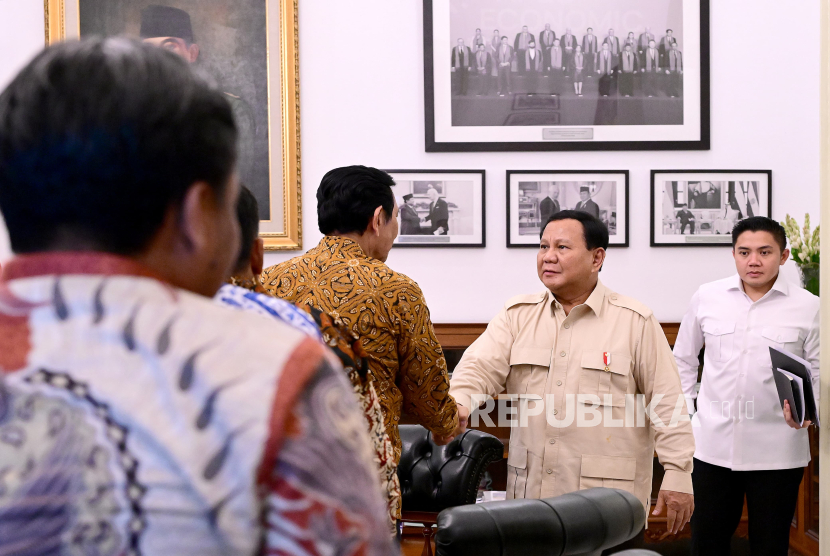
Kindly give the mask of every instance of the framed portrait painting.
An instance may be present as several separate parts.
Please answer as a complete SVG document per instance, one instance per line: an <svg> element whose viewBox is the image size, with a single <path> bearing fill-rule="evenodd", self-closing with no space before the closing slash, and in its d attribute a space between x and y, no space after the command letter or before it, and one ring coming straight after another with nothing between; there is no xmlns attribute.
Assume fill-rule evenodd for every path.
<svg viewBox="0 0 830 556"><path fill-rule="evenodd" d="M731 232L736 222L751 216L771 216L772 174L770 170L651 170L651 246L716 246L731 245Z"/></svg>
<svg viewBox="0 0 830 556"><path fill-rule="evenodd" d="M485 170L385 170L396 180L393 189L399 209L399 234L395 241L396 247L485 247L486 242L485 209Z"/></svg>
<svg viewBox="0 0 830 556"><path fill-rule="evenodd" d="M425 141L427 152L475 151L644 150L706 150L710 149L709 66L709 0L457 0L424 0Z"/></svg>
<svg viewBox="0 0 830 556"><path fill-rule="evenodd" d="M69 38L97 36L127 36L173 51L208 76L224 94L233 111L239 133L239 151L237 167L241 182L251 190L258 201L260 216L260 234L269 250L301 248L300 203L300 159L297 33L297 0L45 0L47 44Z"/></svg>
<svg viewBox="0 0 830 556"><path fill-rule="evenodd" d="M552 170L548 171L507 171L507 247L529 247L538 248L542 229L549 217L562 210L576 210L590 213L602 221L609 231L609 246L628 247L628 206L629 172L621 170Z"/></svg>

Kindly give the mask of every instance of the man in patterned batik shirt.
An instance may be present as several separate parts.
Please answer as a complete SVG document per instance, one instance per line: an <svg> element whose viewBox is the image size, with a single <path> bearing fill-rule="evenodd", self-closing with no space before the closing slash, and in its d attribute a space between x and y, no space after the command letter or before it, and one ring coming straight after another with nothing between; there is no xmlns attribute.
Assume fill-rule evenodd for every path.
<svg viewBox="0 0 830 556"><path fill-rule="evenodd" d="M37 56L0 95L0 206L16 257L5 266L0 284L0 475L0 554L32 555L51 553L114 556L163 554L236 555L269 554L390 554L393 550L363 417L338 362L318 341L285 324L221 306L210 300L231 270L238 248L239 230L235 212L238 189L235 168L237 132L229 102L173 53L121 37L57 44Z"/></svg>
<svg viewBox="0 0 830 556"><path fill-rule="evenodd" d="M308 305L298 306L268 294L261 284L264 255L264 242L259 236L259 213L257 200L247 187L242 186L237 204L237 213L241 234L241 247L230 282L222 286L214 298L217 302L279 320L315 337L327 345L338 358L343 366L363 409L374 450L374 461L379 470L382 490L387 494L387 506L392 534L398 534L397 523L401 516L401 493L391 440L386 433L381 408L372 377L368 372L368 357L359 340L343 323Z"/></svg>
<svg viewBox="0 0 830 556"><path fill-rule="evenodd" d="M360 338L369 357L369 367L377 386L387 432L393 442L396 463L400 460L401 446L398 425L404 409L432 433L436 444L447 444L459 425L455 400L448 393L448 376L444 355L436 338L422 291L412 279L389 268L385 262L398 231L397 206L391 187L395 184L389 174L363 165L333 169L325 175L317 192L318 229L325 235L318 245L303 255L268 268L263 275L263 286L279 298L316 307L347 324Z"/></svg>

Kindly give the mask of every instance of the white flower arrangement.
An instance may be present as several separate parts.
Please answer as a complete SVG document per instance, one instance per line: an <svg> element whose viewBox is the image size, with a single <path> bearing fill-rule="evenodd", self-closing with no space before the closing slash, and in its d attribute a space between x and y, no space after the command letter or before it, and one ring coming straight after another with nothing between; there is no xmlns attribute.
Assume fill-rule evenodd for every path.
<svg viewBox="0 0 830 556"><path fill-rule="evenodd" d="M803 228L800 228L796 220L787 213L785 221L782 223L788 239L790 243L791 254L794 261L799 267L812 266L818 266L820 259L820 224L811 233L810 226L810 217L808 212L805 216Z"/></svg>

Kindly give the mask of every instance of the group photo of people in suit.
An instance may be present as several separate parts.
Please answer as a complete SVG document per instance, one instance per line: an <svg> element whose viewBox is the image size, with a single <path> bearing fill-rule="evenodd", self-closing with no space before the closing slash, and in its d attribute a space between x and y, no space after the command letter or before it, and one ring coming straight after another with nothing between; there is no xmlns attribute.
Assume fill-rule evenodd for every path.
<svg viewBox="0 0 830 556"><path fill-rule="evenodd" d="M683 125L684 67L682 16L666 4L659 14L646 11L636 17L619 17L578 7L558 12L539 2L530 2L526 12L492 15L486 6L459 4L451 19L450 84L453 126L609 125ZM518 25L486 26L516 20L523 13L532 14Z"/></svg>
<svg viewBox="0 0 830 556"><path fill-rule="evenodd" d="M682 95L683 57L673 30L668 28L660 39L647 27L638 36L633 30L621 41L611 27L601 41L592 28L588 27L580 42L568 27L559 38L549 23L536 36L523 26L513 39L494 30L492 39L487 41L478 27L469 45L464 38L458 38L451 54L451 71L453 75L453 96L506 96L514 93L556 95L572 94L578 97L584 96L583 88L586 80L596 79L596 94L606 97L616 94L627 98L636 95L652 98L656 96L678 97Z"/></svg>

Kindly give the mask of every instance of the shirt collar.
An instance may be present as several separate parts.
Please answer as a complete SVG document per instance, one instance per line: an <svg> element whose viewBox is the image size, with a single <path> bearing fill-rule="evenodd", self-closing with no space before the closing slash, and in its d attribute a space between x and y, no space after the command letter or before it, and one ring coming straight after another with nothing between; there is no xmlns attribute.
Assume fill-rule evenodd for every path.
<svg viewBox="0 0 830 556"><path fill-rule="evenodd" d="M335 248L339 249L341 252L354 258L369 258L363 251L359 244L353 240L342 236L327 235L323 237L320 243L320 246L330 249Z"/></svg>
<svg viewBox="0 0 830 556"><path fill-rule="evenodd" d="M789 295L789 285L779 272L775 282L770 291L777 291L787 296ZM732 279L728 290L735 290L744 292L743 284L742 280L738 274L735 274Z"/></svg>
<svg viewBox="0 0 830 556"><path fill-rule="evenodd" d="M42 276L57 275L123 275L152 278L162 281L164 280L153 270L127 257L100 252L47 252L17 256L2 267L2 281Z"/></svg>
<svg viewBox="0 0 830 556"><path fill-rule="evenodd" d="M596 315L600 314L605 296L608 291L602 282L598 280L596 287L583 304L591 309ZM552 293L548 291L551 307L554 308L558 305L561 306Z"/></svg>

